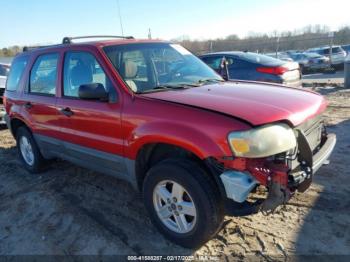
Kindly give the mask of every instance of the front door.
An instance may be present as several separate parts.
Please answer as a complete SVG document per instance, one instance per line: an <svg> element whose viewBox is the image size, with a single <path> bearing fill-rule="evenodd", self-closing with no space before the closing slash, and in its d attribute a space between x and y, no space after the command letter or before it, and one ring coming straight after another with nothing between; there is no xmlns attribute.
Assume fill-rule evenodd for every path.
<svg viewBox="0 0 350 262"><path fill-rule="evenodd" d="M108 101L84 100L79 98L79 86L84 84L99 83L103 85L107 92L111 92L118 93L100 63L93 54L87 51L69 51L65 53L63 65L62 93L57 102L57 106L60 117L60 122L62 139L66 150L64 158L76 163L96 170L105 173L121 176L127 175L125 162L123 156L123 143L121 125L121 103L120 99L116 94L116 101Z"/></svg>

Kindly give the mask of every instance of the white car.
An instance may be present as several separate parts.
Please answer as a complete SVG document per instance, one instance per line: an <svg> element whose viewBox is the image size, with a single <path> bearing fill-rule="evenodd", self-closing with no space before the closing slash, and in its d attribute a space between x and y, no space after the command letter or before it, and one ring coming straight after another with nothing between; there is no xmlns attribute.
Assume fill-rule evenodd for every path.
<svg viewBox="0 0 350 262"><path fill-rule="evenodd" d="M336 67L339 66L343 66L346 56L346 52L343 50L341 46L332 46L332 50L331 51L330 46L325 46L323 47L313 48L308 50L307 52L311 52L321 54L319 55L323 55L331 59L331 64Z"/></svg>
<svg viewBox="0 0 350 262"><path fill-rule="evenodd" d="M0 63L0 97L2 97L5 89L6 80L10 69L10 65L6 64Z"/></svg>
<svg viewBox="0 0 350 262"><path fill-rule="evenodd" d="M2 99L5 89L6 82L8 74L9 74L10 66L11 65L0 63L0 125L5 123L4 118L5 112L4 108L2 104Z"/></svg>

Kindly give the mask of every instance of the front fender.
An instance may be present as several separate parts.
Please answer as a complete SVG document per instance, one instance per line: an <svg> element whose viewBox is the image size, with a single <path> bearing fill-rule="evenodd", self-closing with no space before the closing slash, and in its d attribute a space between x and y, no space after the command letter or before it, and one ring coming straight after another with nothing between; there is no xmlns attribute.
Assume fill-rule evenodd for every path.
<svg viewBox="0 0 350 262"><path fill-rule="evenodd" d="M209 136L205 130L201 130L190 126L183 125L183 123L179 123L167 121L156 121L158 122L147 123L136 128L126 140L127 145L126 148L126 156L132 159L135 159L139 150L146 144L159 143L164 143L174 145L185 149L191 152L201 159L204 159L210 156L215 157L232 154L229 148L226 137L225 135L214 138Z"/></svg>

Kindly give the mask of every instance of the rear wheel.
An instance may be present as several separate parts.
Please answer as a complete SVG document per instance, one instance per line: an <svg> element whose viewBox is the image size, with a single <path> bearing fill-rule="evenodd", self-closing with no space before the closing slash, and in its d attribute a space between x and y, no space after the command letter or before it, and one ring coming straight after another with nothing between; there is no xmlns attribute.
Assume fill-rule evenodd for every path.
<svg viewBox="0 0 350 262"><path fill-rule="evenodd" d="M21 127L17 130L16 134L16 138L17 146L20 158L25 167L29 172L33 173L37 173L41 171L45 163L45 159L43 158L37 145L30 131L25 127Z"/></svg>
<svg viewBox="0 0 350 262"><path fill-rule="evenodd" d="M186 159L169 159L157 164L149 170L145 179L143 187L143 192L145 205L150 214L151 219L155 226L169 239L179 245L189 248L194 248L203 244L215 235L222 225L224 214L223 204L219 196L218 189L208 174L196 164Z"/></svg>

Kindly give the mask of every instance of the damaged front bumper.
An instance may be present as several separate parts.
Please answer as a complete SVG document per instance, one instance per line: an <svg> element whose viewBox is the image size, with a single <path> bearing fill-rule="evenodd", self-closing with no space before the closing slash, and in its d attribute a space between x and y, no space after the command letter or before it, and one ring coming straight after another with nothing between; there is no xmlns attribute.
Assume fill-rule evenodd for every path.
<svg viewBox="0 0 350 262"><path fill-rule="evenodd" d="M298 144L303 153L298 155L296 160L300 163L297 168L291 169L287 164L271 162L264 159L253 159L237 158L225 164L226 170L219 176L224 186L227 198L240 203L246 203L252 206L253 210L272 211L278 206L287 202L292 196L296 190L303 192L311 185L313 176L323 164L328 164L328 160L336 144L336 134L328 134L324 135L318 151L313 154L311 149L303 133L301 133ZM268 191L267 198L263 201L259 202L259 209L256 208L256 203L246 202L248 196L258 185L262 185L266 187Z"/></svg>

